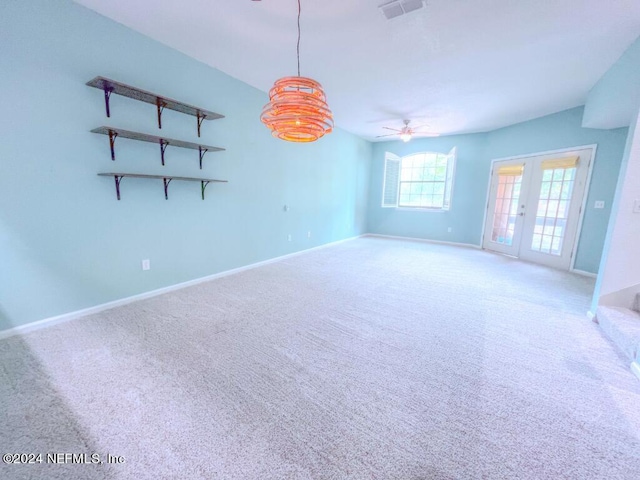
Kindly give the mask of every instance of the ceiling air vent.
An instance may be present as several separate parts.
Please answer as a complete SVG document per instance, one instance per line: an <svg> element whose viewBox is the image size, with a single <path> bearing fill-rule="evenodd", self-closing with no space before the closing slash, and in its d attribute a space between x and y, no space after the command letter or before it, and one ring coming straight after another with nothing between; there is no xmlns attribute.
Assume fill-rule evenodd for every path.
<svg viewBox="0 0 640 480"><path fill-rule="evenodd" d="M388 20L419 9L424 6L423 0L396 0L384 4L379 7L384 15Z"/></svg>

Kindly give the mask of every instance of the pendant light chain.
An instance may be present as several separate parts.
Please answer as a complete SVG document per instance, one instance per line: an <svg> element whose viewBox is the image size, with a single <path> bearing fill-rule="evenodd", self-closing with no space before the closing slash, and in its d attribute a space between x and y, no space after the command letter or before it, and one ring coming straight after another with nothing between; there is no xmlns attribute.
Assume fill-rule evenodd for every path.
<svg viewBox="0 0 640 480"><path fill-rule="evenodd" d="M297 66L298 78L300 75L300 48L301 30L300 26L301 8L301 0L298 0L298 11L297 26L298 30L297 49Z"/></svg>

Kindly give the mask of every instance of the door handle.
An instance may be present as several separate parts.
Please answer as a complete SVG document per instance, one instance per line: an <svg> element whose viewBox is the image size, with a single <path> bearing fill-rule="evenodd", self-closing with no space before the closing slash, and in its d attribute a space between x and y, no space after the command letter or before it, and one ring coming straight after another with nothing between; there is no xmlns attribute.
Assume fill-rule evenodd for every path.
<svg viewBox="0 0 640 480"><path fill-rule="evenodd" d="M525 214L524 212L521 212L517 215L522 216L526 215Z"/></svg>

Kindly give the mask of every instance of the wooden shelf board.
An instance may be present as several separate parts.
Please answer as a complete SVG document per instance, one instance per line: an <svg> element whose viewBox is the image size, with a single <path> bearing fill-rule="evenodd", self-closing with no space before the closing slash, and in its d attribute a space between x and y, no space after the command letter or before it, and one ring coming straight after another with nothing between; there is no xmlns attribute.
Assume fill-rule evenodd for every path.
<svg viewBox="0 0 640 480"><path fill-rule="evenodd" d="M211 146L207 145L179 140L153 135L130 131L118 128L103 126L91 130L92 133L102 134L109 136L111 131L112 132L116 133L119 138L125 138L159 144L163 142L170 146L197 150L201 149L211 152L220 151L224 151L224 148Z"/></svg>
<svg viewBox="0 0 640 480"><path fill-rule="evenodd" d="M203 118L207 120L212 120L224 118L224 115L181 102L162 96L119 82L103 77L99 76L86 83L86 85L103 90L104 91L109 90L113 93L151 104L156 105L161 105L165 108L180 112L185 114Z"/></svg>
<svg viewBox="0 0 640 480"><path fill-rule="evenodd" d="M134 173L112 172L103 172L96 175L102 176L125 177L142 178L159 179L163 180L165 179L189 181L212 182L225 183L229 182L226 180L213 179L196 177L186 177L170 175L158 175L142 174Z"/></svg>

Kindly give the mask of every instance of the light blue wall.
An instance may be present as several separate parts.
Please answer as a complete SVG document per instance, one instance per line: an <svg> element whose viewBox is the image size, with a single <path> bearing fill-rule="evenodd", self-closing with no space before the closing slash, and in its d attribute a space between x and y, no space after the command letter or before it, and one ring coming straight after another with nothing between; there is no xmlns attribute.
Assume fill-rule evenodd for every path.
<svg viewBox="0 0 640 480"><path fill-rule="evenodd" d="M339 130L313 144L293 144L273 139L258 117L268 95L69 1L0 2L0 84L2 128L0 147L0 330L144 292L363 233L366 228L366 205L372 144ZM198 170L196 151L167 148L167 166L160 166L158 146L124 139L116 141L117 162L110 161L107 137L88 132L103 124L197 142L195 118L165 110L162 131L157 130L154 106L112 95L112 118L105 118L102 92L83 84L98 74L225 114L227 119L204 123L202 142L227 148L227 152L207 154L203 171ZM169 200L165 202L161 181L123 179L121 202L116 200L113 178L97 177L100 171L122 171L229 179L226 185L209 185L205 202L199 197L199 184L174 181L169 187ZM143 273L139 262L150 258L152 269Z"/></svg>
<svg viewBox="0 0 640 480"><path fill-rule="evenodd" d="M640 37L627 49L616 63L607 71L590 91L585 106L583 126L591 128L607 128L628 127L640 105Z"/></svg>
<svg viewBox="0 0 640 480"><path fill-rule="evenodd" d="M407 143L400 141L374 143L371 167L371 186L369 194L368 229L370 233L419 238L463 243L478 244L483 218L483 201L478 201L486 192L486 177L485 172L486 162L482 161L487 137L483 134L475 134L430 138L414 139ZM448 153L453 147L457 147L457 161L451 207L448 212L423 211L416 209L381 208L385 152L389 151L399 156L425 151ZM447 232L450 226L453 232Z"/></svg>
<svg viewBox="0 0 640 480"><path fill-rule="evenodd" d="M494 131L489 134L487 146L487 159L492 159L591 144L598 144L582 230L576 254L575 269L596 273L599 265L619 172L628 132L627 128L609 130L587 129L581 127L583 108L576 108ZM597 199L605 201L605 209L594 209L594 203Z"/></svg>
<svg viewBox="0 0 640 480"><path fill-rule="evenodd" d="M627 135L627 128L608 130L585 129L581 127L583 108L577 108L482 134L413 140L406 144L399 142L387 142L374 144L369 199L368 229L372 233L405 236L465 243L480 245L491 159L507 157L592 144L598 144L587 208L577 253L575 268L589 272L597 272L619 170ZM458 146L459 156L455 179L451 211L444 213L411 211L399 209L382 209L380 205L385 152L389 151L401 156L421 151L436 151L445 152L454 146ZM593 209L594 200L604 200L607 208L600 210ZM446 233L449 226L453 229L452 233Z"/></svg>

